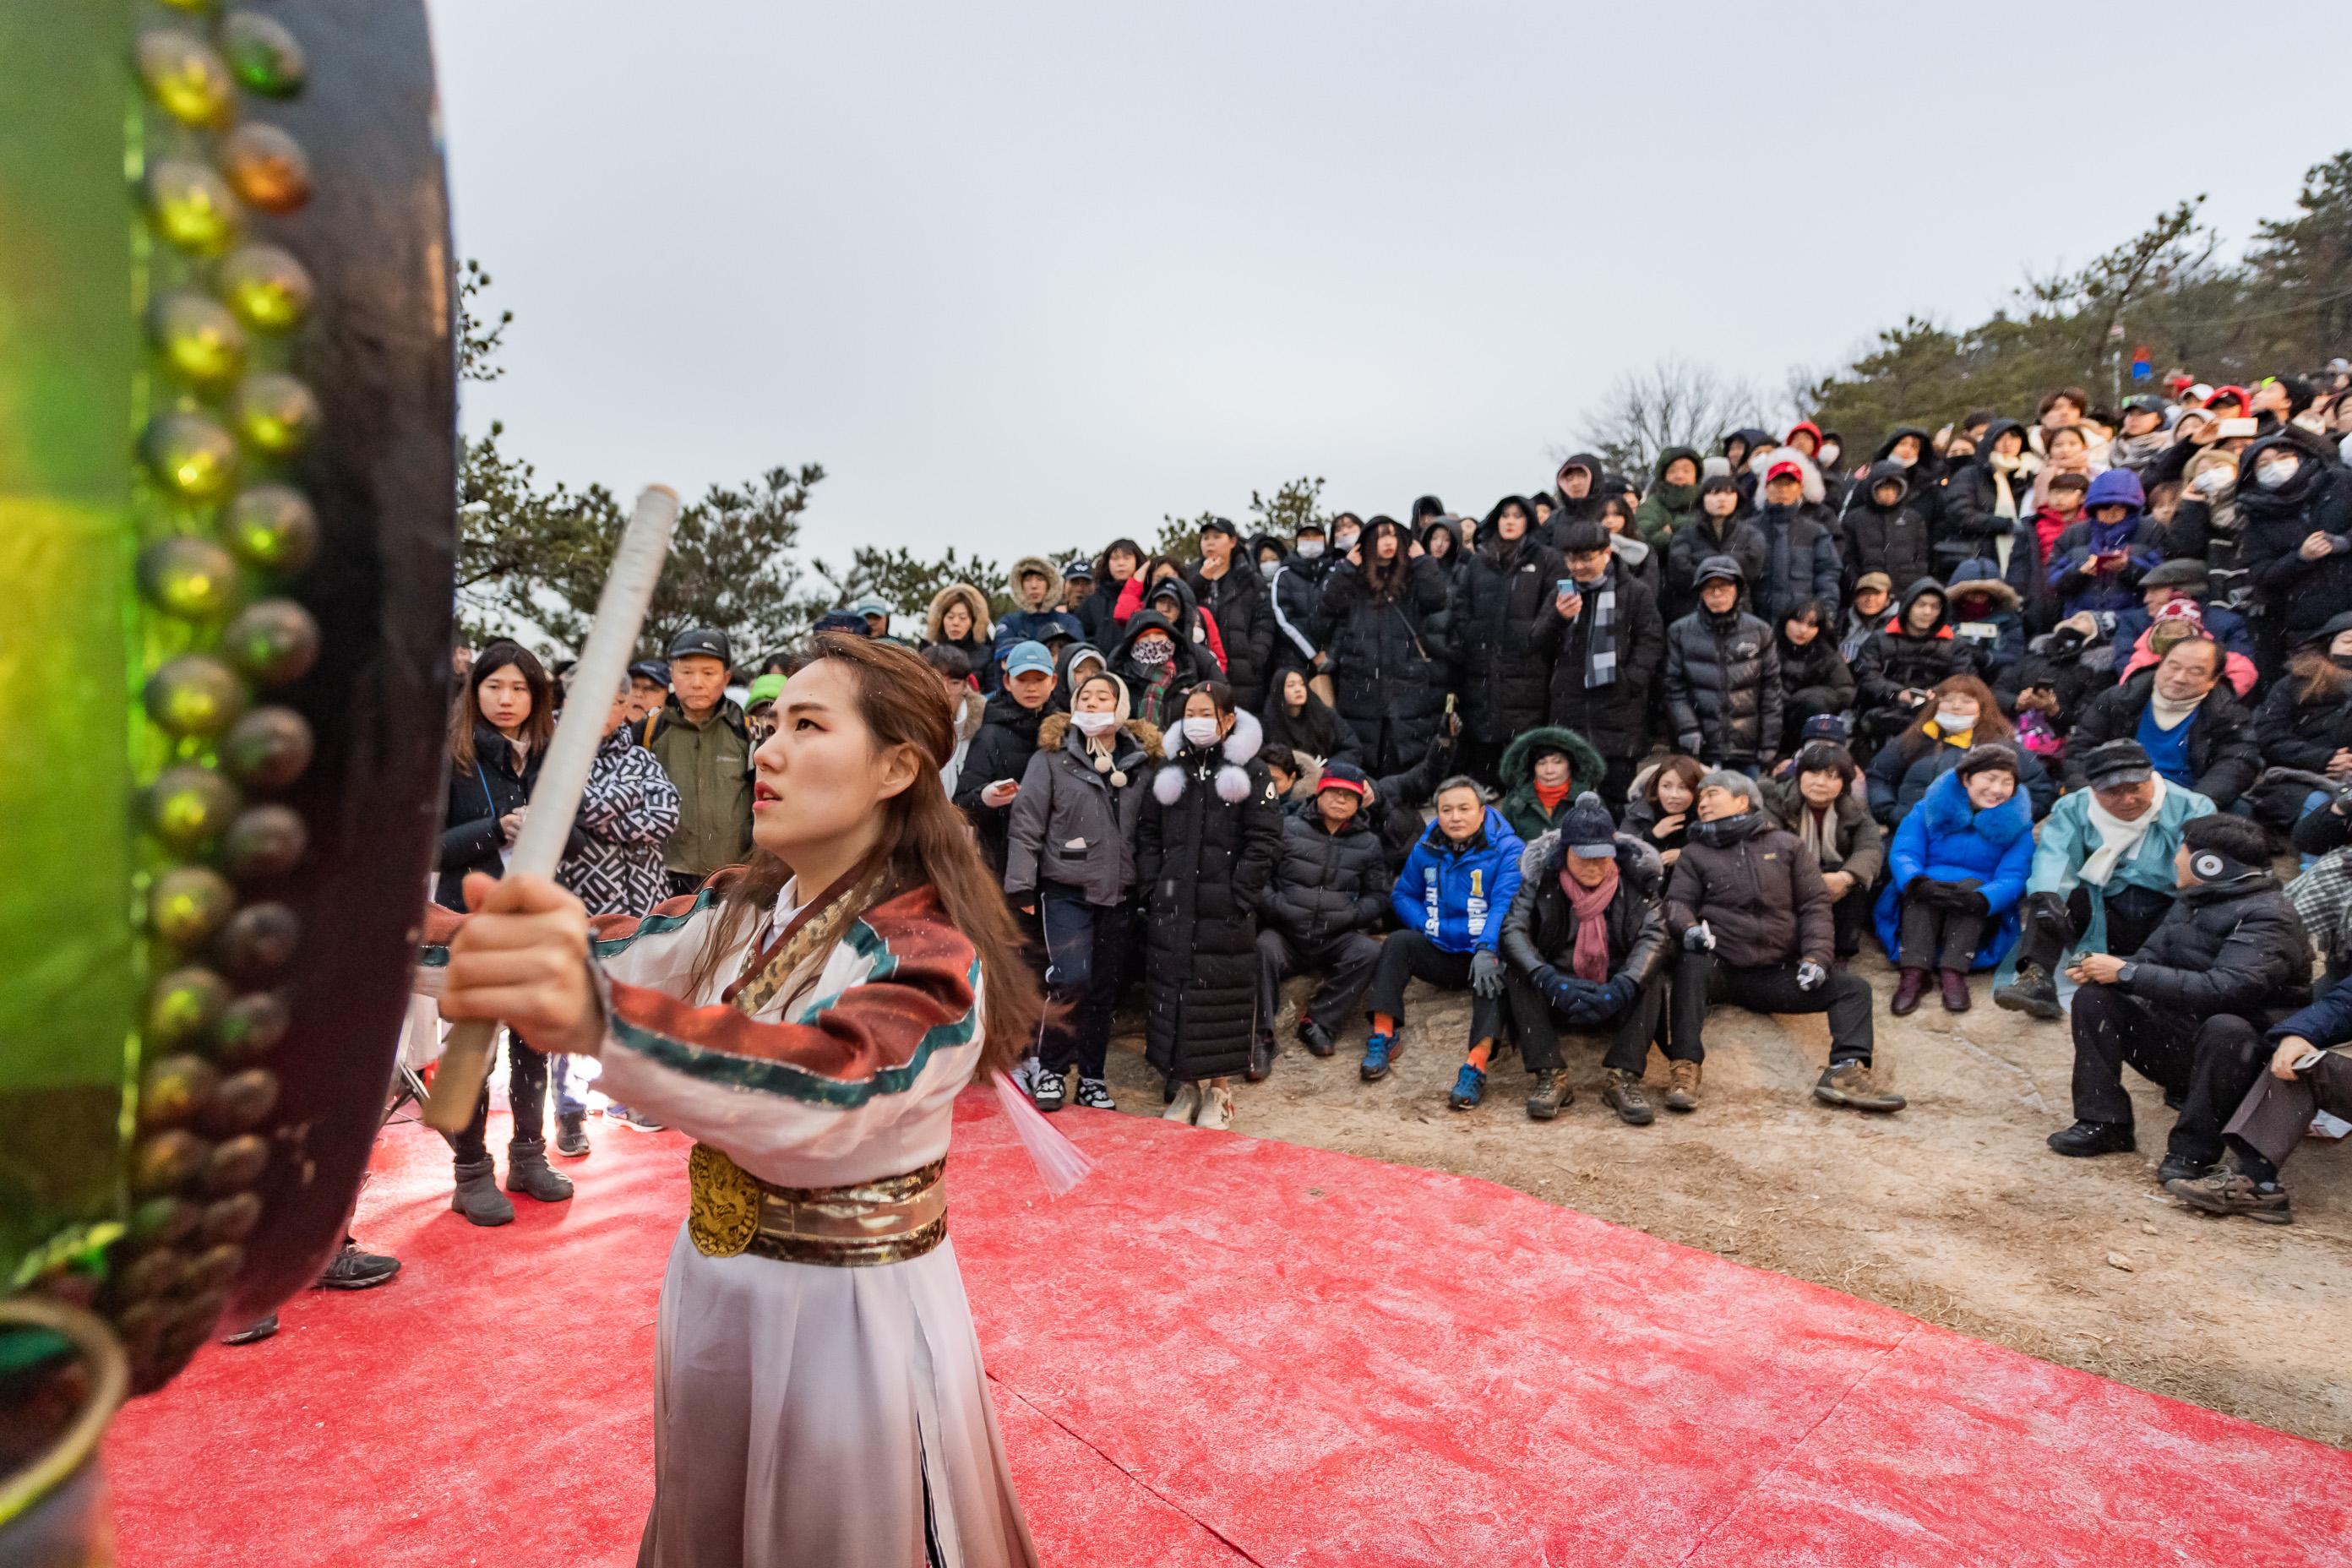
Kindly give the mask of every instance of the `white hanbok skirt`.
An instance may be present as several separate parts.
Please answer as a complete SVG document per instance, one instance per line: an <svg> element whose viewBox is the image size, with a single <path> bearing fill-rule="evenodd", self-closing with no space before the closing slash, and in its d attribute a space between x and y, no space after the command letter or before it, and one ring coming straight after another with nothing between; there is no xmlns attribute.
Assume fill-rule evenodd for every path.
<svg viewBox="0 0 2352 1568"><path fill-rule="evenodd" d="M681 1225L667 1263L658 1307L655 1498L639 1550L638 1568L896 1568L929 1563L961 1568L1015 1568L1038 1563L1009 1471L951 1240L908 1261L855 1268L700 1254Z"/></svg>

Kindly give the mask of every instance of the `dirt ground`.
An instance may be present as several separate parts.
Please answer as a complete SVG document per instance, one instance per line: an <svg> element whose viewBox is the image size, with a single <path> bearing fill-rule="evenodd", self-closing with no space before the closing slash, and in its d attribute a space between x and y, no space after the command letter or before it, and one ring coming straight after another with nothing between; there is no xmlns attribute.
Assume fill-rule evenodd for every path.
<svg viewBox="0 0 2352 1568"><path fill-rule="evenodd" d="M2152 1180L2172 1120L2155 1088L2132 1075L2141 1152L2074 1161L2047 1152L2045 1135L2070 1123L2068 1029L1993 1008L1989 974L1975 978L1973 1010L1948 1016L1934 995L1907 1020L1885 1014L1893 973L1874 952L1855 963L1877 991L1876 1063L1909 1108L1884 1118L1824 1108L1809 1098L1828 1053L1825 1020L1719 1009L1710 1024L1702 1108L1640 1128L1624 1127L1601 1101L1600 1040L1569 1043L1576 1100L1549 1124L1525 1116L1526 1072L1508 1052L1496 1065L1482 1108L1455 1113L1445 1101L1466 1046L1467 996L1413 986L1404 1053L1383 1082L1360 1081L1360 1022L1329 1060L1314 1059L1292 1032L1307 983L1292 984L1279 1026L1280 1053L1265 1083L1236 1083L1236 1131L1476 1177L1672 1241L1828 1286L2014 1350L2339 1447L2352 1447L2352 1379L2345 1372L2343 1325L2352 1321L2352 1141L2308 1141L2286 1172L2296 1223L2284 1228L2206 1215L2173 1202ZM1108 1080L1123 1110L1159 1114L1162 1086L1143 1059L1139 1018L1129 1011L1114 1038ZM1649 1075L1655 1097L1665 1069L1654 1050Z"/></svg>

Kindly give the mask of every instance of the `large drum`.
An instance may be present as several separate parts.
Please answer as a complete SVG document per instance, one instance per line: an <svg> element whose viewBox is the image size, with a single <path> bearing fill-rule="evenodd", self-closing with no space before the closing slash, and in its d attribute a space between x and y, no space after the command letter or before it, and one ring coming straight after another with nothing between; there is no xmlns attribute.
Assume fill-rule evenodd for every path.
<svg viewBox="0 0 2352 1568"><path fill-rule="evenodd" d="M309 1283L341 1238L391 1077L437 808L448 689L455 483L454 282L423 0L276 0L247 9L199 0L44 0L0 7L0 685L8 726L0 775L0 1563L30 1558L29 1539L88 1497L87 1451L110 1398L162 1385L227 1322L249 1321Z"/></svg>

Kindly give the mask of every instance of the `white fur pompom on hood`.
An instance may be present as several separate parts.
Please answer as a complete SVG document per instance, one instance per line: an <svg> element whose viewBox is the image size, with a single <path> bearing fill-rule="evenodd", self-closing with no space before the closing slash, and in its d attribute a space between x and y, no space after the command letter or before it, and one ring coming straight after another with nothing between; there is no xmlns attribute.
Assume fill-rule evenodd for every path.
<svg viewBox="0 0 2352 1568"><path fill-rule="evenodd" d="M1263 742L1263 730L1258 719L1244 710L1235 710L1234 726L1220 748L1226 762L1216 770L1214 787L1219 797L1230 804L1239 804L1249 796L1252 785L1244 765L1257 755ZM1185 787L1187 768L1201 756L1188 742L1180 742L1181 748L1174 759L1160 769L1152 783L1153 795L1163 807L1175 805ZM1181 726L1170 732L1181 736Z"/></svg>

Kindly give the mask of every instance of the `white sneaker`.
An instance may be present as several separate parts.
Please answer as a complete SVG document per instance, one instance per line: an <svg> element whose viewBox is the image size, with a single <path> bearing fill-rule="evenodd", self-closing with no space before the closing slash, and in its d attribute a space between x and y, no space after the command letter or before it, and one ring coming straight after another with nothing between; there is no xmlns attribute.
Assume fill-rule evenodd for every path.
<svg viewBox="0 0 2352 1568"><path fill-rule="evenodd" d="M1188 1081L1180 1084L1174 1100L1163 1113L1164 1120L1184 1124L1192 1124L1203 1101L1199 1084Z"/></svg>
<svg viewBox="0 0 2352 1568"><path fill-rule="evenodd" d="M1035 1079L1040 1065L1040 1058L1032 1054L1022 1058L1009 1075L1016 1087L1024 1094L1034 1099L1035 1090Z"/></svg>
<svg viewBox="0 0 2352 1568"><path fill-rule="evenodd" d="M1223 1131L1231 1128L1233 1121L1233 1094L1229 1087L1209 1087L1202 1089L1200 1108L1194 1125L1204 1129Z"/></svg>

